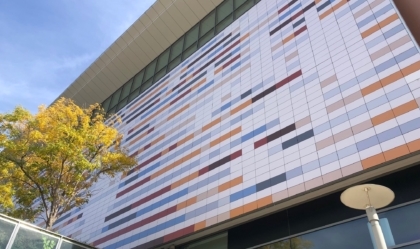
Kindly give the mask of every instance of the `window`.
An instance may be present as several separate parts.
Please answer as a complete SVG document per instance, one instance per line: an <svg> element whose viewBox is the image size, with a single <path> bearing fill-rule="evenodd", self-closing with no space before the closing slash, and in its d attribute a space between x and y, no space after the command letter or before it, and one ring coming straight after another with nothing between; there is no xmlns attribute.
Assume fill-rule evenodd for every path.
<svg viewBox="0 0 420 249"><path fill-rule="evenodd" d="M171 47L171 52L170 59L171 61L182 53L184 40L184 38L183 36L177 40Z"/></svg>
<svg viewBox="0 0 420 249"><path fill-rule="evenodd" d="M189 48L192 44L196 42L198 38L198 24L191 28L185 36L185 43L184 48ZM184 50L185 52L185 49Z"/></svg>
<svg viewBox="0 0 420 249"><path fill-rule="evenodd" d="M214 27L215 23L215 11L213 11L205 17L201 22L200 27L200 37L202 37L204 35Z"/></svg>
<svg viewBox="0 0 420 249"><path fill-rule="evenodd" d="M225 0L224 2L220 4L217 8L217 21L218 23L225 19L227 16L233 12L233 1L231 0Z"/></svg>
<svg viewBox="0 0 420 249"><path fill-rule="evenodd" d="M181 55L179 56L169 63L168 67L168 71L172 70L174 68L181 63Z"/></svg>
<svg viewBox="0 0 420 249"><path fill-rule="evenodd" d="M160 70L168 64L170 49L168 49L162 53L159 57L158 61L157 68L156 70L158 71Z"/></svg>
<svg viewBox="0 0 420 249"><path fill-rule="evenodd" d="M244 4L240 6L240 7L235 10L234 14L234 18L236 19L238 18L245 13L251 8L254 6L253 0L249 0Z"/></svg>
<svg viewBox="0 0 420 249"><path fill-rule="evenodd" d="M216 26L216 32L218 33L220 32L232 23L233 19L233 15L231 14L227 17Z"/></svg>
<svg viewBox="0 0 420 249"><path fill-rule="evenodd" d="M197 49L197 43L195 43L183 52L183 57L182 55L183 60L184 60L194 53Z"/></svg>
<svg viewBox="0 0 420 249"><path fill-rule="evenodd" d="M112 108L113 107L118 103L121 91L121 88L119 89L113 94L111 103L110 107Z"/></svg>
<svg viewBox="0 0 420 249"><path fill-rule="evenodd" d="M125 98L129 95L133 81L133 79L132 79L124 85L120 98L123 99Z"/></svg>
<svg viewBox="0 0 420 249"><path fill-rule="evenodd" d="M102 104L103 109L106 111L108 110L111 99L112 96L111 96L107 98Z"/></svg>
<svg viewBox="0 0 420 249"><path fill-rule="evenodd" d="M139 88L142 82L144 73L144 70L143 70L137 74L134 78L134 81L132 86L132 90Z"/></svg>
<svg viewBox="0 0 420 249"><path fill-rule="evenodd" d="M156 59L148 65L145 71L144 78L144 80L148 80L149 79L154 75L156 66Z"/></svg>
<svg viewBox="0 0 420 249"><path fill-rule="evenodd" d="M213 29L211 30L201 38L200 39L198 43L198 47L201 47L209 41L214 37L214 31Z"/></svg>

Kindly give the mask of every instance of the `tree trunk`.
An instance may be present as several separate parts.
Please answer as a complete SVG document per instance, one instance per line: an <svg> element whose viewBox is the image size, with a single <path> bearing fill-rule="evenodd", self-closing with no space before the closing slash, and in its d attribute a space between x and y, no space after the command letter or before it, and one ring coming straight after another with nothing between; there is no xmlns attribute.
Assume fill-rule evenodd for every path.
<svg viewBox="0 0 420 249"><path fill-rule="evenodd" d="M57 215L54 215L52 214L48 217L47 218L45 225L45 229L50 230L48 231L52 231L53 226L55 222L57 219Z"/></svg>

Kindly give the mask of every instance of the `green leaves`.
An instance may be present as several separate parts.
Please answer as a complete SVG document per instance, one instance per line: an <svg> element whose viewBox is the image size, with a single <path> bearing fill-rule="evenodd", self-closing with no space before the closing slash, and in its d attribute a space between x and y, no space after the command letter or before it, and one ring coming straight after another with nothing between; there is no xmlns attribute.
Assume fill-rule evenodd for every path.
<svg viewBox="0 0 420 249"><path fill-rule="evenodd" d="M11 113L0 115L0 207L12 214L17 218L32 219L42 217L47 228L51 229L54 222L60 215L74 207L78 207L86 203L91 195L91 188L101 175L115 176L119 172L127 171L136 164L135 160L127 155L126 150L121 147L122 135L110 124L105 124L105 115L97 103L85 109L80 108L70 100L62 98L48 108L41 106L38 114L34 115L19 106ZM113 147L112 151L107 149Z"/></svg>

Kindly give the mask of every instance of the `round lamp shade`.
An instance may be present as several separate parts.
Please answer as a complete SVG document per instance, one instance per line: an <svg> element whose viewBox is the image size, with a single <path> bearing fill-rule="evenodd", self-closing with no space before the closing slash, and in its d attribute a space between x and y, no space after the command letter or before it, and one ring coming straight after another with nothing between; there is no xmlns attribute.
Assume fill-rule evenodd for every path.
<svg viewBox="0 0 420 249"><path fill-rule="evenodd" d="M388 205L393 201L395 197L394 192L390 189L384 186L373 184L366 184L362 185L359 185L351 187L346 190L341 194L340 198L342 203L347 206L354 209L364 210L368 207L371 206L375 208L380 208L384 207Z"/></svg>

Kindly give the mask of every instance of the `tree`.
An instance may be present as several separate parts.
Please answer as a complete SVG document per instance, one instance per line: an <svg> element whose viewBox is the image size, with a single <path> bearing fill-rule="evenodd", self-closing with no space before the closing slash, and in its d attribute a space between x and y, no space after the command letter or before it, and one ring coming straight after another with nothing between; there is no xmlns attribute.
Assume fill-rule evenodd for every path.
<svg viewBox="0 0 420 249"><path fill-rule="evenodd" d="M107 176L114 177L117 173L128 171L136 164L135 160L127 155L127 151L121 146L122 136L113 125L120 120L116 117L109 118L107 124L105 114L98 104L92 105L87 108L83 109L70 100L61 98L49 107L41 106L37 114L33 114L21 107L17 107L10 113L0 115L0 206L3 211L17 218L33 221L37 218L45 220L45 228L51 230L54 223L61 215L75 207L80 207L87 202L92 194L92 186L101 177Z"/></svg>

